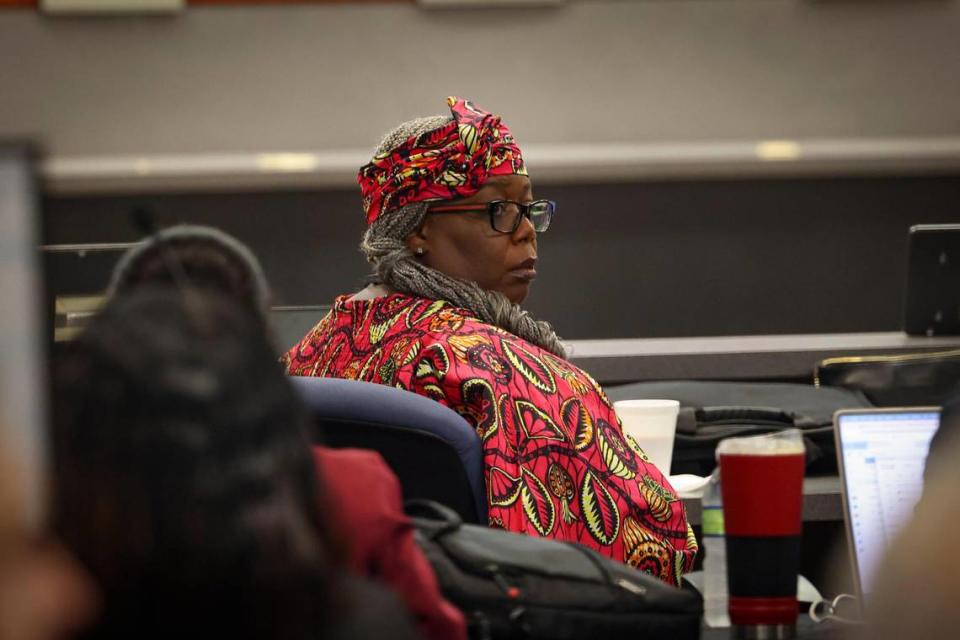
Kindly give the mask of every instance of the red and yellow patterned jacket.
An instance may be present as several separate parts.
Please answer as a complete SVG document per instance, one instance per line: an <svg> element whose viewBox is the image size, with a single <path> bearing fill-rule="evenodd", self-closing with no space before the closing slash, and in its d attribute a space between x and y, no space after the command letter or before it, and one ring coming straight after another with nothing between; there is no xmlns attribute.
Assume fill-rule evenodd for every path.
<svg viewBox="0 0 960 640"><path fill-rule="evenodd" d="M371 300L348 302L347 295L337 299L331 312L297 345L283 357L288 374L356 379L389 385L427 396L459 412L474 426L483 443L490 526L583 544L674 584L692 566L697 547L682 504L669 483L631 439L625 438L611 404L593 378L572 364L501 329L477 320L471 313L445 302L397 294Z"/></svg>

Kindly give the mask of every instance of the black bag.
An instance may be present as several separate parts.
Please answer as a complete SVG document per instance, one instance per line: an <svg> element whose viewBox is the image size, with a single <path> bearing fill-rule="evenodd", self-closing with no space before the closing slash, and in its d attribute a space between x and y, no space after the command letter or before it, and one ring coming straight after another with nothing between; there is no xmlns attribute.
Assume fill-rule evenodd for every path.
<svg viewBox="0 0 960 640"><path fill-rule="evenodd" d="M657 398L678 400L681 405L677 426L671 474L690 473L707 476L716 467L715 450L720 440L728 437L756 435L792 428L802 429L805 441L807 460L806 474L823 474L836 473L836 451L832 424L834 412L840 409L868 408L874 406L860 391L799 384L686 381L666 381L637 383L607 388L606 393L611 400Z"/></svg>
<svg viewBox="0 0 960 640"><path fill-rule="evenodd" d="M462 610L467 619L469 636L475 640L525 638L562 640L627 637L640 639L647 638L695 639L700 637L702 602L694 592L675 588L635 569L602 556L580 545L543 539L464 523L455 512L439 503L415 500L405 503L416 528L416 538L431 563L444 596Z"/></svg>
<svg viewBox="0 0 960 640"><path fill-rule="evenodd" d="M829 358L817 364L814 383L826 387L839 387L860 391L877 406L908 406L941 405L949 399L960 394L960 350L927 353Z"/></svg>

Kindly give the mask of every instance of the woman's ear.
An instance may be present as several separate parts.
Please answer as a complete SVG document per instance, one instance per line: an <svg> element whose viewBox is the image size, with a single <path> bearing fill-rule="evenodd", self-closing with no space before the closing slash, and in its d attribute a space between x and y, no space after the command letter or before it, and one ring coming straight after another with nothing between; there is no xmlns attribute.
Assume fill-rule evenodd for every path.
<svg viewBox="0 0 960 640"><path fill-rule="evenodd" d="M418 257L426 255L428 248L427 234L424 232L427 225L426 219L421 227L407 235L405 242L409 250Z"/></svg>

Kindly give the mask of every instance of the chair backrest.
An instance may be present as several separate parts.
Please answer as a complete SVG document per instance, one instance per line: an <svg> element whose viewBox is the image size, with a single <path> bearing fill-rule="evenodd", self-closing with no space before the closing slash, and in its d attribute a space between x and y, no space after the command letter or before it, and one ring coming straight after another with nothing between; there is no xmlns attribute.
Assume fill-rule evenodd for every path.
<svg viewBox="0 0 960 640"><path fill-rule="evenodd" d="M458 512L465 521L486 524L487 517L482 447L476 432L466 420L454 411L424 396L379 384L343 379L292 376L291 380L312 413L324 444L336 448L352 447L376 450L399 478L405 499L431 499L446 505Z"/></svg>

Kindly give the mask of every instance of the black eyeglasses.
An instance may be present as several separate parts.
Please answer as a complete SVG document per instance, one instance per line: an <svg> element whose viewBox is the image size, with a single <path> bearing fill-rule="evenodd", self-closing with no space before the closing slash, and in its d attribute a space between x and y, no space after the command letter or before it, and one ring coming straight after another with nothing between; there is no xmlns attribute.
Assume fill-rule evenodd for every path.
<svg viewBox="0 0 960 640"><path fill-rule="evenodd" d="M526 204L508 200L495 200L487 203L468 204L433 207L427 211L431 214L448 214L486 211L489 216L491 227L497 232L511 234L517 230L524 216L529 219L536 232L544 232L549 228L556 206L555 202L548 200L537 200Z"/></svg>

